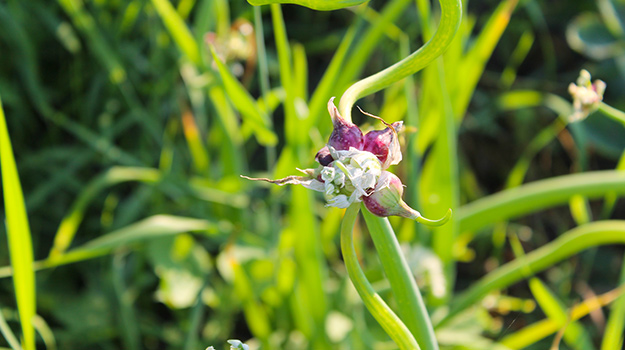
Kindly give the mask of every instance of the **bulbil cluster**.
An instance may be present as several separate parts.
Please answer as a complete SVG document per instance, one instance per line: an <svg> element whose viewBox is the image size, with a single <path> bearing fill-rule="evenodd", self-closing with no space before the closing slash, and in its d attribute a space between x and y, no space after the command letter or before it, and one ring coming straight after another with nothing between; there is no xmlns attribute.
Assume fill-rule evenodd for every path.
<svg viewBox="0 0 625 350"><path fill-rule="evenodd" d="M353 123L341 117L331 98L328 104L328 110L333 123L333 130L326 145L314 157L319 164L319 168L300 170L305 176L291 176L277 180L243 177L252 180L260 180L280 185L291 184L298 184L310 189L323 193L328 206L346 208L354 203L363 202L366 208L375 215L385 217L394 215L409 218L430 225L441 225L448 221L451 215L451 210L441 220L430 220L423 218L419 212L409 207L402 199L404 185L398 177L387 170L391 165L397 165L402 159L398 136L403 127L403 122L387 123L379 117L363 112L363 113L379 120L385 124L386 128L381 130L372 130L365 134Z"/></svg>

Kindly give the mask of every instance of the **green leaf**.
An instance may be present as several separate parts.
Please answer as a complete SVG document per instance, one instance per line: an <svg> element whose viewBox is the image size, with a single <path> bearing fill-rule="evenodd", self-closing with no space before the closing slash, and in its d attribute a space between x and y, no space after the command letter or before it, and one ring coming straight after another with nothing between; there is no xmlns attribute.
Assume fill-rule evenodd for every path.
<svg viewBox="0 0 625 350"><path fill-rule="evenodd" d="M126 246L133 245L161 237L166 237L188 232L204 232L211 235L231 231L232 227L227 221L213 222L206 220L191 218L166 215L155 215L97 238L54 258L38 261L33 264L35 271L95 258L109 254L116 248ZM0 278L12 275L14 270L9 267L1 267L0 272Z"/></svg>
<svg viewBox="0 0 625 350"><path fill-rule="evenodd" d="M517 259L494 270L478 281L470 288L459 295L451 302L449 313L436 325L439 327L448 322L455 316L480 300L491 291L502 289L528 277L529 273L538 273L571 256L592 247L609 244L625 244L625 221L621 220L595 222L580 226L561 235L555 240L529 253L522 259Z"/></svg>
<svg viewBox="0 0 625 350"><path fill-rule="evenodd" d="M152 3L163 21L167 29L180 49L191 62L197 66L201 65L201 57L199 48L193 36L181 17L172 5L168 0L152 0Z"/></svg>
<svg viewBox="0 0 625 350"><path fill-rule="evenodd" d="M87 185L73 204L70 212L63 219L57 231L49 257L54 258L65 252L70 245L83 218L84 213L91 201L105 188L119 183L131 181L137 181L147 183L154 183L160 181L161 175L159 171L151 168L131 167L113 167Z"/></svg>
<svg viewBox="0 0 625 350"><path fill-rule="evenodd" d="M595 349L588 334L578 322L572 321L568 321L569 316L561 301L557 297L539 278L532 278L529 282L530 289L540 307L547 316L559 324L560 328L566 328L564 335L564 339L568 345L574 349Z"/></svg>
<svg viewBox="0 0 625 350"><path fill-rule="evenodd" d="M7 127L1 99L0 100L0 163L2 178L2 186L6 219L7 235L11 265L14 272L13 279L22 332L24 350L35 350L35 333L32 320L36 312L35 274L33 268L33 253L31 235L23 195Z"/></svg>
<svg viewBox="0 0 625 350"><path fill-rule="evenodd" d="M224 87L229 98L233 103L234 107L240 112L245 121L249 123L259 142L264 145L273 145L277 144L277 137L271 129L271 121L261 110L254 99L238 80L232 74L226 66L221 61L217 55L213 47L211 47L211 53L223 82Z"/></svg>
<svg viewBox="0 0 625 350"><path fill-rule="evenodd" d="M156 215L143 220L95 239L70 252L84 251L89 250L93 251L98 250L105 250L109 251L115 248L158 237L166 236L170 236L185 232L198 231L214 232L222 229L226 227L205 220L165 215Z"/></svg>

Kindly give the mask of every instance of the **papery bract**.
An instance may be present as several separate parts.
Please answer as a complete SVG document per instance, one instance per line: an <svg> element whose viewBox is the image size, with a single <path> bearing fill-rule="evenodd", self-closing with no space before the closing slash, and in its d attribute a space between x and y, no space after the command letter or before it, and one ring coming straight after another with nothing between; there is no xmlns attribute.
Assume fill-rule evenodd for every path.
<svg viewBox="0 0 625 350"><path fill-rule="evenodd" d="M385 170L387 168L391 165L395 165L400 163L402 159L402 155L398 138L398 133L403 127L403 122L399 121L394 123L390 126L382 130L373 130L364 135L364 143L363 150L370 152L377 156Z"/></svg>

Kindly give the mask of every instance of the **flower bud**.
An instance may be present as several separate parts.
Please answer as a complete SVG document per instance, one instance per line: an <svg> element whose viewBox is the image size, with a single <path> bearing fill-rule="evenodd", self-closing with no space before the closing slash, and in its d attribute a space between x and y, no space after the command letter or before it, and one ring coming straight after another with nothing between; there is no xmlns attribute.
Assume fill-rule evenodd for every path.
<svg viewBox="0 0 625 350"><path fill-rule="evenodd" d="M333 163L334 159L331 154L329 148L325 145L323 148L318 151L315 157L315 159L319 164L323 166L328 166L332 161Z"/></svg>
<svg viewBox="0 0 625 350"><path fill-rule="evenodd" d="M392 165L398 164L402 159L402 155L397 134L403 127L403 122L395 122L395 123L383 130L373 130L364 135L364 143L363 150L370 152L377 156L385 169Z"/></svg>
<svg viewBox="0 0 625 350"><path fill-rule="evenodd" d="M602 80L595 80L595 82L591 84L591 77L589 72L582 69L576 83L571 83L567 89L573 98L573 112L569 119L572 122L584 119L598 108L602 100L607 85Z"/></svg>
<svg viewBox="0 0 625 350"><path fill-rule="evenodd" d="M432 226L440 226L447 222L451 216L451 209L441 220L430 220L425 218L417 211L411 208L402 200L403 190L403 185L397 176L387 171L383 171L373 192L368 196L363 196L362 200L366 208L373 214L380 217L397 216L405 217Z"/></svg>
<svg viewBox="0 0 625 350"><path fill-rule="evenodd" d="M352 147L362 151L363 143L363 135L361 130L354 124L344 119L339 113L333 102L334 98L333 96L328 103L328 110L332 120L334 129L330 136L327 145L332 147L337 150L347 150Z"/></svg>

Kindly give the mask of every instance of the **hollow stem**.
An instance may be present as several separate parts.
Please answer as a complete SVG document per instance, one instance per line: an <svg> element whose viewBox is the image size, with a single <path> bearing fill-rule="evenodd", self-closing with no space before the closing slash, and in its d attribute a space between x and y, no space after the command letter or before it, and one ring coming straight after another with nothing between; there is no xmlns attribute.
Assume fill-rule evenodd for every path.
<svg viewBox="0 0 625 350"><path fill-rule="evenodd" d="M354 203L346 210L341 227L341 248L348 274L353 284L367 308L386 332L399 347L403 350L411 350L420 349L419 345L407 327L374 290L370 284L360 266L353 244L353 228L360 208L360 204Z"/></svg>
<svg viewBox="0 0 625 350"><path fill-rule="evenodd" d="M607 170L605 171L596 171L570 175L565 175L543 180L537 181L491 195L462 206L456 211L455 218L459 222L460 232L475 231L488 225L507 220L554 206L567 204L571 196L576 194L590 198L599 198L609 193L619 196L625 195L625 171Z"/></svg>
<svg viewBox="0 0 625 350"><path fill-rule="evenodd" d="M602 112L604 114L616 121L619 122L625 126L625 112L624 112L609 105L603 102L602 101L599 105L598 110Z"/></svg>
<svg viewBox="0 0 625 350"><path fill-rule="evenodd" d="M443 217L439 219L429 219L424 217L419 214L420 215L415 218L415 221L428 226L436 227L441 226L448 222L450 219L452 215L452 211L450 208Z"/></svg>
<svg viewBox="0 0 625 350"><path fill-rule="evenodd" d="M506 264L491 272L453 300L451 304L449 313L437 324L437 328L443 325L464 310L477 303L491 291L503 289L525 278L529 277L528 272L535 274L540 272L575 254L592 247L610 244L625 244L625 221L621 220L593 222L576 228L563 234L557 239L529 253L524 257Z"/></svg>
<svg viewBox="0 0 625 350"><path fill-rule="evenodd" d="M439 349L428 313L415 280L407 263L392 227L387 219L378 217L371 213L363 207L363 215L377 251L385 273L390 283L392 291L398 305L400 315L410 331L418 338L424 350L435 350Z"/></svg>
<svg viewBox="0 0 625 350"><path fill-rule="evenodd" d="M462 16L462 4L460 0L439 0L441 7L441 17L440 24L434 36L424 45L409 56L389 67L377 73L355 83L346 90L341 99L339 105L340 114L349 121L351 121L351 110L354 104L358 99L370 94L374 93L406 77L415 73L426 66L443 53L451 42L460 24Z"/></svg>

